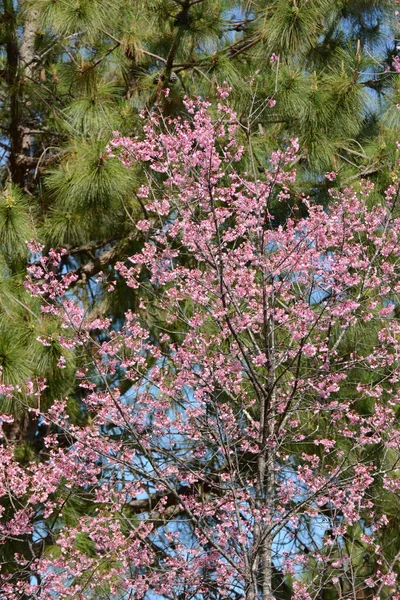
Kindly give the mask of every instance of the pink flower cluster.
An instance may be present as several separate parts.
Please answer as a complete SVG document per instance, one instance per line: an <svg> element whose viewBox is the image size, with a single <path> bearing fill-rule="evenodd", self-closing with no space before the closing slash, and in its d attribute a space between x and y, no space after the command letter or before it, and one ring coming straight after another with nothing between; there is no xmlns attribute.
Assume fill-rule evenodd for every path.
<svg viewBox="0 0 400 600"><path fill-rule="evenodd" d="M323 586L338 591L342 578L354 593L396 588L395 566L383 561L381 539L389 523L382 520L375 485L393 498L399 491L397 459L400 441L396 426L400 376L400 326L392 315L400 287L400 221L395 212L399 183L388 189L383 205L368 206L369 185L332 191L329 210L315 204L307 197L294 198L304 214L279 222L273 207L290 205L296 174L294 166L299 148L295 138L273 154L258 180L238 169L244 150L239 142L238 119L226 102L230 90L221 89L217 117L213 117L206 101L186 99L190 119L169 119L154 115L145 122L142 139L127 139L116 134L108 150L126 165L141 163L150 183L137 191L149 215L138 223L138 230L145 233L142 249L115 268L137 296L137 312L127 311L123 325L117 331L107 319L91 319L67 290L74 277L57 269L63 255L52 251L30 267L26 288L43 302L43 311L59 317L65 330L64 343L90 357L77 373L87 420L73 425L63 398L39 417L49 428L44 459L21 466L6 443L1 450L0 498L11 498L17 510L2 513L0 533L4 544L10 536L31 536L40 523L59 551L39 553L27 563L21 558L21 578L4 572L1 598L15 600L23 594L43 600L73 600L100 597L142 599L157 595L167 598L207 598L214 588L223 598L270 599L275 595L273 571L282 568L282 582L288 586L292 575L292 600L315 600ZM349 538L373 555L369 573L361 578L352 572ZM88 502L91 508L72 522L62 515L71 494ZM385 469L377 467L371 450L378 443L388 455ZM361 339L364 323L373 323L373 342ZM152 302L152 314L163 315L150 329L145 308ZM10 417L0 417L5 432ZM305 546L301 539L316 530ZM310 577L299 579L299 568ZM356 381L361 369L364 382Z"/></svg>

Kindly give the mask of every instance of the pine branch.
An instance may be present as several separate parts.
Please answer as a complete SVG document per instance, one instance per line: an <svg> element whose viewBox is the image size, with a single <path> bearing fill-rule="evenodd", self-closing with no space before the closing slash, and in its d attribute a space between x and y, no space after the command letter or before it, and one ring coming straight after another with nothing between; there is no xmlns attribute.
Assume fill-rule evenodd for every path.
<svg viewBox="0 0 400 600"><path fill-rule="evenodd" d="M85 253L90 253L115 241L115 236L104 240L90 242L77 247L66 247L68 255L73 255Z"/></svg>
<svg viewBox="0 0 400 600"><path fill-rule="evenodd" d="M100 272L109 265L115 262L122 257L129 243L136 239L138 233L137 231L133 231L119 242L112 248L103 252L92 260L79 267L79 268L72 272L78 276L77 281L84 281ZM71 250L69 254L74 254Z"/></svg>

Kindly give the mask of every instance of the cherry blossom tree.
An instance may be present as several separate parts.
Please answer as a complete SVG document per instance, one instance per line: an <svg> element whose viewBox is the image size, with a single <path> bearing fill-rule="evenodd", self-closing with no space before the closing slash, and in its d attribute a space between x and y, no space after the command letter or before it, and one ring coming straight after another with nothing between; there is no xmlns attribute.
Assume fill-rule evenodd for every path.
<svg viewBox="0 0 400 600"><path fill-rule="evenodd" d="M43 314L61 321L64 333L56 340L66 351L79 356L83 422L73 424L65 397L46 411L40 409L40 396L47 382L27 381L24 388L2 385L1 394L32 406L49 430L42 459L21 465L5 439L0 451L1 534L4 545L8 539L31 539L32 557L17 556L19 571L3 573L1 599L198 599L303 600L361 598L398 600L399 549L386 553L383 541L391 521L386 507L400 498L399 431L400 326L396 317L400 285L400 236L398 164L394 166L393 182L381 204L369 200L374 185L364 180L357 189L334 187L335 174L329 172L331 203L325 208L294 192L298 143L294 139L272 154L264 172L255 176L241 170L240 123L228 103L228 89L222 89L216 115L205 100L186 99L187 119L166 119L154 113L145 117L142 139L126 139L116 134L109 148L110 160L141 164L149 183L137 192L147 217L136 225L145 239L140 251L115 267L140 300L137 311L127 312L122 325L91 316L68 289L77 275L57 271L63 252L55 251L45 258L38 243L30 243L32 262L26 288L41 301ZM68 519L64 509L71 498L87 504L86 515ZM40 343L51 346L55 339L42 337ZM284 224L277 221L276 214L288 214ZM13 418L4 413L3 424Z"/></svg>

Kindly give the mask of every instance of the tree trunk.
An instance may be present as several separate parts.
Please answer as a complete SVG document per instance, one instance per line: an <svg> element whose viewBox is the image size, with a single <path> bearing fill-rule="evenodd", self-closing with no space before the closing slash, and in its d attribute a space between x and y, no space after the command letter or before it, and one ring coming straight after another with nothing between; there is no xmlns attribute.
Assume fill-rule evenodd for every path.
<svg viewBox="0 0 400 600"><path fill-rule="evenodd" d="M6 44L7 60L6 78L9 88L10 112L9 136L11 145L9 160L10 178L12 182L24 187L28 168L24 156L29 156L31 144L31 138L28 130L24 123L23 107L24 103L24 85L27 79L31 79L33 74L35 38L38 26L38 9L33 9L25 16L25 23L20 45L18 44L17 13L13 0L4 0L4 14L7 30L7 40Z"/></svg>
<svg viewBox="0 0 400 600"><path fill-rule="evenodd" d="M270 532L273 512L275 488L275 451L270 442L273 438L275 429L275 344L274 325L270 317L270 309L274 302L273 296L268 302L264 286L264 325L265 353L269 369L268 381L265 389L260 412L260 453L258 458L257 479L257 495L256 506L261 509L267 507L267 514L271 517L271 521L261 519L255 524L254 535L253 578L254 598L259 598L258 590L261 589L261 600L270 600L273 596L273 586L272 581L273 577L272 548L273 536ZM267 279L264 275L264 285ZM263 240L262 249L265 244Z"/></svg>

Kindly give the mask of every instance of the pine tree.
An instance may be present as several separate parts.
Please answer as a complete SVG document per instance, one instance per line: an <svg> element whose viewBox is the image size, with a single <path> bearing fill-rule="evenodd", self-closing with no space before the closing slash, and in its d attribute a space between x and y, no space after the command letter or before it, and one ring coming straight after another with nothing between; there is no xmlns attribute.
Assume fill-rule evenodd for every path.
<svg viewBox="0 0 400 600"><path fill-rule="evenodd" d="M340 183L358 185L359 178L367 176L377 183L377 196L390 179L400 115L400 92L396 68L397 45L394 0L259 0L249 1L213 0L5 0L0 3L0 80L1 158L0 243L0 358L3 383L24 384L27 379L49 381L45 396L48 407L60 395L68 395L72 418L85 418L79 411L80 392L70 375L79 359L56 342L59 323L49 315L41 315L39 307L25 292L23 285L27 264L38 259L28 251L25 241L33 237L45 243L45 251L61 245L67 249L62 268L77 273L76 293L92 313L119 321L127 308L135 307L136 296L115 273L112 265L135 252L141 235L134 224L146 214L137 190L147 180L141 167L128 168L109 158L105 149L115 129L126 135L140 135L143 127L141 112L161 107L166 115L186 114L182 101L185 94L207 96L214 103L217 84L226 81L232 88L232 103L240 116L242 142L249 150L246 168L255 173L262 172L273 149L298 136L301 150L297 187L326 203L329 183L324 177L326 171L336 171ZM17 404L1 398L1 412L13 412L16 421L6 427L6 444L14 444L22 462L34 454L42 461L44 430L33 413L28 412L23 388ZM39 336L51 340L46 348L36 341ZM61 358L69 366L63 371L56 367ZM111 285L114 294L104 293Z"/></svg>

